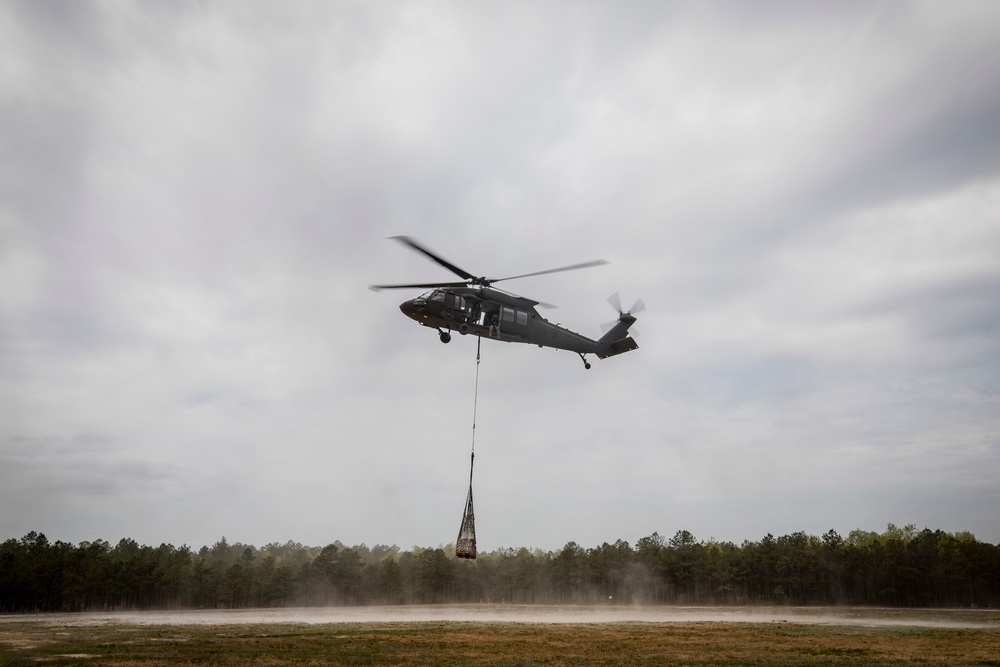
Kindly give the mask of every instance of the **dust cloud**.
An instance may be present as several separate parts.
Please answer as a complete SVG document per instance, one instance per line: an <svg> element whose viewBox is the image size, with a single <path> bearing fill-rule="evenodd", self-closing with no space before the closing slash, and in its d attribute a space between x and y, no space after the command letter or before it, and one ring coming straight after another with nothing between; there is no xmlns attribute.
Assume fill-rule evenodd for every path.
<svg viewBox="0 0 1000 667"><path fill-rule="evenodd" d="M664 623L718 622L763 623L785 623L870 626L911 626L980 629L1000 629L1000 611L973 609L904 609L844 607L723 607L643 606L574 606L470 604L466 605L433 605L222 610L202 610L0 615L0 623L31 620L66 626L117 624L132 625L217 625L433 622L483 622L555 624L600 624L634 622Z"/></svg>

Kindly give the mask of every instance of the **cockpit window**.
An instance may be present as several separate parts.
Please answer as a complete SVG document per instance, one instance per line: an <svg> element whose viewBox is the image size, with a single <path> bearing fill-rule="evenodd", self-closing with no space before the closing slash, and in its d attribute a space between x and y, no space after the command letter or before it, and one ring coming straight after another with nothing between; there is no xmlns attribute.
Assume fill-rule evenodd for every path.
<svg viewBox="0 0 1000 667"><path fill-rule="evenodd" d="M445 293L439 290L433 290L428 298L433 301L443 303L445 299Z"/></svg>

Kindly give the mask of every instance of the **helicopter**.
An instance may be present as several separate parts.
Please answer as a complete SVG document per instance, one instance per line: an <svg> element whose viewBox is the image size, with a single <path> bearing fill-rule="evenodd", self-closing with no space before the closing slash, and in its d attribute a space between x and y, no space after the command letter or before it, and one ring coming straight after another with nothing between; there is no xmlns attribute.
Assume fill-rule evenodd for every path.
<svg viewBox="0 0 1000 667"><path fill-rule="evenodd" d="M456 330L462 335L474 335L500 341L530 344L575 352L579 355L587 371L592 367L586 355L591 354L603 359L637 349L638 345L627 332L645 305L640 299L629 311L623 311L617 294L610 296L609 301L619 314L617 321L612 323L601 338L594 340L548 321L537 312L536 307L549 305L491 287L495 283L513 279L585 268L606 264L603 259L503 278L479 277L449 262L406 235L390 237L420 253L463 279L462 281L369 286L375 292L385 289L429 289L425 293L403 302L399 307L403 314L424 326L437 329L441 343L449 343L452 338L451 332Z"/></svg>

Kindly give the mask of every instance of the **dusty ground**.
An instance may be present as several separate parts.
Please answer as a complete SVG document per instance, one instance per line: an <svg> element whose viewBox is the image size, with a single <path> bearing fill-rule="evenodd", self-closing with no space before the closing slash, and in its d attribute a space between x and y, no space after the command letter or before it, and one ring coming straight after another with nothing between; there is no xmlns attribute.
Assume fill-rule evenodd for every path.
<svg viewBox="0 0 1000 667"><path fill-rule="evenodd" d="M719 622L760 623L786 623L881 627L901 626L1000 630L1000 610L942 609L908 609L857 607L728 607L638 606L565 606L473 604L469 605L432 605L231 610L198 610L131 612L93 612L70 614L0 615L0 625L6 622L31 621L70 626L110 624L169 625L227 625L287 623L306 624L432 622L489 622L559 624L643 622L652 623Z"/></svg>
<svg viewBox="0 0 1000 667"><path fill-rule="evenodd" d="M49 616L0 622L0 665L101 665L157 667L179 665L475 665L505 667L516 665L689 665L723 667L739 665L766 667L853 665L896 667L903 665L1000 666L1000 628L994 622L989 629L928 627L926 619L913 619L918 625L901 624L891 613L870 623L836 615L849 623L806 623L806 613L788 614L799 621L738 622L730 615L722 622L637 622L633 621L597 622L581 620L612 616L607 610L584 611L552 608L545 622L527 622L528 614L540 614L538 609L526 610L499 621L332 622L311 611L308 623L290 621L290 613L306 614L300 610L287 610L282 621L260 622L240 611L238 623L215 624L223 620L233 621L233 614L176 614L174 620L195 621L187 624L160 624L168 615L89 615L85 622L66 625ZM460 606L447 613L472 614ZM673 614L712 612L675 610ZM445 613L433 608L419 613Z"/></svg>

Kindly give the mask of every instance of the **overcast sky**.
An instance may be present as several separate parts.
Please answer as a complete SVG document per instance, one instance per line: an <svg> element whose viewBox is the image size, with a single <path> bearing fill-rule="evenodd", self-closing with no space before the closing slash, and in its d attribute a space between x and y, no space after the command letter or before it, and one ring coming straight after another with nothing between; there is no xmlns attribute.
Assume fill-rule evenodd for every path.
<svg viewBox="0 0 1000 667"><path fill-rule="evenodd" d="M479 549L599 544L689 529L698 539L757 540L769 533L884 530L888 523L974 533L982 541L1000 542L1000 5L981 2L71 2L23 0L0 6L0 540L38 531L67 542L102 539L199 546L217 541L445 545L456 537L467 490L476 371L476 339L458 336L448 345L398 312L398 304L421 290L373 293L369 284L456 279L451 273L386 237L406 233L475 275L506 276L602 258L607 266L505 283L519 294L560 306L542 315L593 338L615 314L605 298L645 299L636 351L584 367L574 353L483 340L479 382L475 490Z"/></svg>

